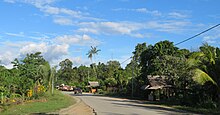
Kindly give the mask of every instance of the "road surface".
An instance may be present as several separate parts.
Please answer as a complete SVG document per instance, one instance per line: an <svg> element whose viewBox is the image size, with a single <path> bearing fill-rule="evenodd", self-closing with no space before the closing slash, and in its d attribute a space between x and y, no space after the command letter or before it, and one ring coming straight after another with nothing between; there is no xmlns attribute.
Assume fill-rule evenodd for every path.
<svg viewBox="0 0 220 115"><path fill-rule="evenodd" d="M89 106L94 109L97 114L98 115L169 115L174 114L172 115L181 114L190 114L190 113L178 110L168 107L156 105L148 104L146 104L146 102L136 100L132 100L126 99L109 97L93 95L91 94L82 94L84 95L80 95L76 96L86 103Z"/></svg>

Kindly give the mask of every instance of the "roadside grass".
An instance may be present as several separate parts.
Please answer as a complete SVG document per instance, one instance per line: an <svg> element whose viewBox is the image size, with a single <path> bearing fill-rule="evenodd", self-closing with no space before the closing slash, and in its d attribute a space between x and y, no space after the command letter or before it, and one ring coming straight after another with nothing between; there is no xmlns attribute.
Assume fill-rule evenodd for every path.
<svg viewBox="0 0 220 115"><path fill-rule="evenodd" d="M201 114L213 114L220 115L220 108L213 109L199 108L194 107L182 106L171 106L174 108L187 111Z"/></svg>
<svg viewBox="0 0 220 115"><path fill-rule="evenodd" d="M56 91L55 90L54 95L47 94L38 100L35 100L30 102L26 102L22 104L17 105L13 105L8 107L0 113L2 115L15 115L20 114L18 115L29 114L42 114L50 112L53 112L59 110L63 108L65 108L77 102L73 99L73 98L58 91Z"/></svg>
<svg viewBox="0 0 220 115"><path fill-rule="evenodd" d="M149 101L145 104L150 104L159 105L171 107L175 109L183 110L186 111L199 114L215 114L220 115L220 107L214 108L208 108L207 106L207 108L196 106L186 106L178 104L174 102L158 101Z"/></svg>
<svg viewBox="0 0 220 115"><path fill-rule="evenodd" d="M195 107L187 106L179 105L179 104L172 102L168 102L162 101L164 102L160 101L148 101L144 104L147 104L160 105L170 107L176 109L190 112L200 114L213 114L220 115L220 110L219 106L218 108L205 108L199 107L193 106Z"/></svg>

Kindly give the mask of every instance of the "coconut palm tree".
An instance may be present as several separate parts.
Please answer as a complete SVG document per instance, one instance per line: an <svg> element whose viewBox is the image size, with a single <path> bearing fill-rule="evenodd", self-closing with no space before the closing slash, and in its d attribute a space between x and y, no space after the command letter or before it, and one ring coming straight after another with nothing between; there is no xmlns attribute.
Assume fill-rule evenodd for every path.
<svg viewBox="0 0 220 115"><path fill-rule="evenodd" d="M87 54L88 55L88 59L89 57L91 61L93 64L93 60L92 60L94 56L95 59L95 55L98 55L98 52L102 50L98 49L97 50L97 46L93 47L92 45L90 50L89 50Z"/></svg>
<svg viewBox="0 0 220 115"><path fill-rule="evenodd" d="M86 55L88 55L88 59L89 57L91 61L93 64L93 56L95 59L95 55L98 55L98 52L102 50L98 49L97 50L97 46L93 47L92 45L91 48ZM96 63L95 66L93 70L94 70L96 76L97 78L96 67Z"/></svg>
<svg viewBox="0 0 220 115"><path fill-rule="evenodd" d="M208 81L211 81L213 84L218 85L217 82L219 78L219 77L215 75L218 71L215 70L218 69L219 64L216 64L216 62L218 63L219 57L217 57L216 48L212 47L207 44L202 44L204 45L200 47L200 52L195 52L190 56L189 61L190 62L193 67L194 65L195 71L195 79L201 84L203 84ZM198 78L199 77L201 78Z"/></svg>
<svg viewBox="0 0 220 115"><path fill-rule="evenodd" d="M191 66L193 69L194 73L195 73L193 78L194 80L195 81L200 84L203 85L208 82L210 82L217 87L217 92L219 99L220 97L220 77L218 73L219 73L220 69L220 50L217 48L212 47L207 44L202 44L204 45L200 47L200 52L194 52L190 57L188 61Z"/></svg>

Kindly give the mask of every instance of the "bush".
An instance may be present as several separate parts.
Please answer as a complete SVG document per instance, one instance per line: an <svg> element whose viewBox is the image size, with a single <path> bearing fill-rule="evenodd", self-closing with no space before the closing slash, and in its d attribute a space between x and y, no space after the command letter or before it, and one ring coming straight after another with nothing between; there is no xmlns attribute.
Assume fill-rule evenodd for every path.
<svg viewBox="0 0 220 115"><path fill-rule="evenodd" d="M199 104L200 107L208 109L213 109L217 108L217 103L209 99Z"/></svg>
<svg viewBox="0 0 220 115"><path fill-rule="evenodd" d="M98 91L98 94L104 94L104 91L102 89L98 89L97 93Z"/></svg>

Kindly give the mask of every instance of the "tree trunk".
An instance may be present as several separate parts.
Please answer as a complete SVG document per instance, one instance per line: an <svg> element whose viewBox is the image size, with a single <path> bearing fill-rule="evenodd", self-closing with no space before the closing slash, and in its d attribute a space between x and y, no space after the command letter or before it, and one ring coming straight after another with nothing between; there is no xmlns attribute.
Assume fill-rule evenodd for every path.
<svg viewBox="0 0 220 115"><path fill-rule="evenodd" d="M2 91L1 96L1 104L3 104L4 99L3 95L4 96Z"/></svg>
<svg viewBox="0 0 220 115"><path fill-rule="evenodd" d="M26 94L22 93L22 100L24 103L25 99L25 95Z"/></svg>
<svg viewBox="0 0 220 115"><path fill-rule="evenodd" d="M220 105L220 88L218 88L218 102Z"/></svg>

